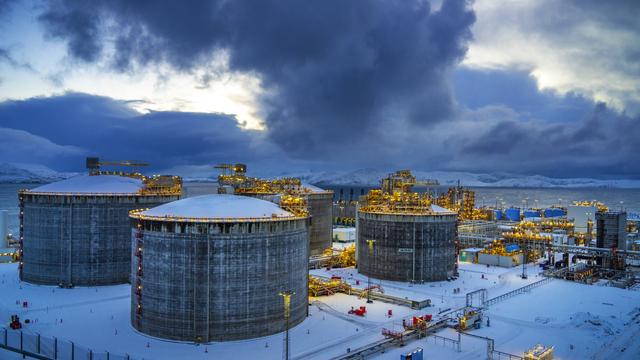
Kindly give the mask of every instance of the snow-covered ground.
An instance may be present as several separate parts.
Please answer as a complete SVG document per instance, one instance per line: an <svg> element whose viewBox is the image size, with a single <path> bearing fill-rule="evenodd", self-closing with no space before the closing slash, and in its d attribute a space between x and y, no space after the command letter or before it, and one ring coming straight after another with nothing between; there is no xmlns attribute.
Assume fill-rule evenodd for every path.
<svg viewBox="0 0 640 360"><path fill-rule="evenodd" d="M0 319L8 319L12 313L35 322L26 325L26 331L70 340L95 350L129 355L139 359L228 359L249 357L259 359L282 359L283 334L249 340L198 345L165 341L148 337L133 330L129 322L129 285L92 288L61 289L56 287L32 285L18 282L16 264L0 264ZM554 280L547 284L494 305L487 312L491 325L471 332L495 339L496 349L518 355L537 343L555 346L557 359L640 359L640 292ZM377 301L371 304L354 296L339 294L328 297L311 298L310 316L291 331L291 353L293 359L328 359L380 339L382 328L401 330L402 318L415 315L434 314L447 308L454 308L464 305L466 292L487 287L490 298L540 279L537 268L530 266L527 270L529 277L526 281L519 277L521 267L509 269L462 263L460 279L453 281L411 285L397 282L379 281L387 294L421 300L431 298L435 306L419 310ZM401 348L393 348L373 357L379 359L398 359L400 354L418 347L425 348L425 359L483 359L487 344L481 340L462 336L462 352L457 352L454 346L430 338L413 341ZM340 275L355 286L364 287L367 280L353 269L319 269L312 272L320 276ZM368 312L364 318L348 314L348 309L366 305ZM457 339L457 333L449 328L438 332L440 336ZM24 301L30 302L27 310L20 305ZM453 288L461 288L460 294L453 294ZM388 310L392 310L392 317L387 316Z"/></svg>
<svg viewBox="0 0 640 360"><path fill-rule="evenodd" d="M436 312L449 308L458 308L465 305L466 293L483 288L488 289L489 298L502 294L542 279L539 274L539 267L531 264L527 265L528 278L524 281L521 277L522 267L509 269L468 263L461 263L459 269L460 277L455 281L432 282L421 284L414 284L372 279L372 284L377 284L381 286L386 294L418 301L431 299ZM367 284L367 277L360 274L352 268L326 270L322 269L311 270L309 274L324 277L339 276L351 285L357 288L365 288ZM460 289L459 293L454 294L454 289Z"/></svg>

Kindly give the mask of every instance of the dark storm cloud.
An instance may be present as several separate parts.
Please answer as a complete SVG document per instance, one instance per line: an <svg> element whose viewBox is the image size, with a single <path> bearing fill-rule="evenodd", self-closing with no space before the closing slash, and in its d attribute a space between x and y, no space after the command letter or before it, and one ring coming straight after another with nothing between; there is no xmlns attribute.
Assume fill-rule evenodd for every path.
<svg viewBox="0 0 640 360"><path fill-rule="evenodd" d="M524 71L496 71L463 69L456 70L453 77L454 91L459 106L465 110L458 123L458 147L452 139L448 142L455 154L449 166L457 170L514 172L524 174L540 174L559 177L640 177L640 168L630 165L637 162L637 153L640 140L640 117L618 112L601 103L596 103L572 93L561 95L548 91L539 91L536 82Z"/></svg>
<svg viewBox="0 0 640 360"><path fill-rule="evenodd" d="M5 146L0 151L0 157L12 161L41 163L59 170L81 171L85 155L96 155L110 159L136 159L150 161L155 169L180 168L186 173L213 175L212 167L204 166L222 162L247 162L253 171L265 174L304 169L335 169L358 166L372 166L389 169L404 167L426 170L458 170L474 172L505 172L523 174L540 174L559 177L640 178L640 170L636 165L640 133L639 118L632 118L609 109L603 104L594 105L586 117L574 121L554 122L536 121L509 108L487 106L464 112L459 118L440 127L436 136L429 130L407 132L402 129L396 134L391 129L370 147L371 157L368 162L352 158L348 152L340 162L320 161L294 161L260 132L240 130L234 118L224 115L172 112L154 112L143 115L130 110L130 103L102 97L73 93L61 96L0 102L0 136L5 139ZM387 147L388 138L395 137L406 145L394 148ZM387 149L378 156L379 147Z"/></svg>
<svg viewBox="0 0 640 360"><path fill-rule="evenodd" d="M452 79L456 101L463 107L474 109L489 105L497 105L506 106L526 116L544 121L550 121L569 122L585 118L594 109L594 103L585 97L572 93L561 96L551 91L540 91L535 80L528 71L518 70L501 71L495 70L473 70L465 68L459 68L454 71Z"/></svg>
<svg viewBox="0 0 640 360"><path fill-rule="evenodd" d="M11 6L11 4L16 0L0 0L0 16L4 15L5 14L10 10Z"/></svg>
<svg viewBox="0 0 640 360"><path fill-rule="evenodd" d="M65 6L52 1L47 3L50 7L47 12L41 15L39 19L45 26L49 35L53 37L63 39L68 41L68 49L71 55L84 61L91 62L98 59L103 49L100 27L102 24L100 16L91 2L83 1L73 1L73 8Z"/></svg>
<svg viewBox="0 0 640 360"><path fill-rule="evenodd" d="M90 2L70 0L53 2L40 18L51 35L67 40L69 54L86 61L103 59L105 42L115 39L110 61L117 70L124 71L151 63L169 63L179 70L192 71L206 64L217 50L228 51L230 70L257 73L268 92L260 99L270 138L295 156L306 158L341 158L346 150L365 149L379 132L381 123L391 121L407 121L413 126L425 128L448 119L455 113L446 74L464 56L475 16L464 0L446 0L439 11L434 12L427 1L357 0L289 1L191 1L187 4L175 1L132 1L117 0ZM369 156L360 152L356 156Z"/></svg>
<svg viewBox="0 0 640 360"><path fill-rule="evenodd" d="M524 121L520 118L502 119L493 122L483 133L464 134L462 141L466 145L461 148L458 165L472 171L480 171L488 169L526 174L542 174L558 177L629 178L640 178L640 168L636 167L640 133L640 117L633 118L610 109L605 104L596 104L589 115L579 121L550 123L542 121Z"/></svg>
<svg viewBox="0 0 640 360"><path fill-rule="evenodd" d="M266 158L283 158L278 149L265 141L258 132L240 130L234 118L224 115L173 112L154 112L143 115L133 111L123 102L103 97L72 93L61 96L46 98L35 98L22 101L7 101L0 103L0 131L4 138L11 139L9 147L22 154L18 159L16 154L8 153L2 158L25 162L42 162L58 170L78 170L82 168L85 156L95 155L111 159L138 159L151 162L154 169L163 169L180 165L198 165L232 161L260 161Z"/></svg>
<svg viewBox="0 0 640 360"><path fill-rule="evenodd" d="M525 67L535 72L537 77L548 86L563 91L570 90L593 99L610 99L618 110L624 109L635 114L640 113L640 89L632 82L640 77L640 22L638 18L640 11L640 1L630 0L567 0L563 1L547 0L530 0L519 2L505 2L504 6L486 6L480 14L482 18L474 28L479 40L478 47L484 51L493 49L496 53L492 60L492 52L485 53L483 62L485 66L510 66Z"/></svg>
<svg viewBox="0 0 640 360"><path fill-rule="evenodd" d="M84 61L108 64L118 71L132 73L147 65L168 64L179 71L193 74L202 88L221 75L208 66L221 51L228 55L230 71L258 74L266 91L259 99L268 130L265 134L240 130L228 116L158 112L140 116L115 100L75 94L56 98L28 100L14 116L11 126L59 145L116 158L140 158L160 163L164 167L220 161L272 162L276 168L285 169L292 156L312 168L321 165L391 168L408 167L427 170L495 171L565 177L640 177L636 154L640 136L639 118L621 113L574 93L564 95L540 90L526 70L483 71L455 69L472 37L469 29L475 18L466 1L444 1L441 8L434 12L427 1L356 0L350 1L192 1L187 5L174 1L99 1L62 0L50 2L40 19L49 35L66 40L69 54ZM563 27L580 30L582 18L615 29L638 29L633 3L578 2L552 3L543 16L536 16L521 25L534 34L546 34L572 50L576 38L563 37ZM629 75L637 74L637 53L631 45L622 60L594 58L607 69L624 67ZM43 109L55 102L57 110ZM22 113L29 121L17 120Z"/></svg>

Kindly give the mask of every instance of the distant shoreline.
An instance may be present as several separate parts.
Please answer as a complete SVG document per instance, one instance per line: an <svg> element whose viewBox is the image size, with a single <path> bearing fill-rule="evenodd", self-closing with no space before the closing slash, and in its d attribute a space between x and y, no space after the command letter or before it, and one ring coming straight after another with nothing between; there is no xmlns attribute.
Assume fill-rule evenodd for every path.
<svg viewBox="0 0 640 360"><path fill-rule="evenodd" d="M564 186L560 185L554 186L505 186L483 185L466 185L462 182L461 186L469 188L498 189L607 189L630 190L640 190L640 187L623 187L606 185L596 186ZM310 183L313 185L321 187L334 187L357 188L375 188L379 187L379 184L343 184L321 183ZM0 181L0 185L18 185L22 184L27 185L35 185L52 183L53 182L62 180L64 179L56 179L54 180L40 180L18 181ZM212 179L185 179L183 183L202 184L214 184L217 182ZM455 184L441 184L435 187L438 188L445 188L455 186Z"/></svg>

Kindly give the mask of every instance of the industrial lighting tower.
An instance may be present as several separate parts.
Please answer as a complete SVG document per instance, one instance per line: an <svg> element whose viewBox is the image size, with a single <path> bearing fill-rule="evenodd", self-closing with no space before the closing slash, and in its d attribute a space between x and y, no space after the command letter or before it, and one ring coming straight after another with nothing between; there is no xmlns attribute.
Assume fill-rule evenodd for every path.
<svg viewBox="0 0 640 360"><path fill-rule="evenodd" d="M289 360L289 320L290 314L291 296L296 293L292 291L285 291L278 294L283 297L284 314L285 324L285 337L284 356L284 360Z"/></svg>
<svg viewBox="0 0 640 360"><path fill-rule="evenodd" d="M372 303L371 296L370 297L371 291L371 275L370 277L373 259L373 246L375 242L375 240L368 239L370 240L366 240L369 250L369 273L368 277L367 296L367 303Z"/></svg>

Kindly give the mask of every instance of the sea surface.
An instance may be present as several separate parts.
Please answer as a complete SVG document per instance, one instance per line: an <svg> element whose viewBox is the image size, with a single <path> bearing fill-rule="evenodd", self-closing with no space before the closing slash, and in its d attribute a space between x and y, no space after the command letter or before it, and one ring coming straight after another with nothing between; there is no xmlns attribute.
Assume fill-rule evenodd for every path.
<svg viewBox="0 0 640 360"><path fill-rule="evenodd" d="M546 207L559 204L564 205L570 204L574 201L597 200L616 210L622 208L630 212L640 213L640 189L587 188L496 188L478 187L480 188L472 188L476 193L476 202L478 206L496 206L541 207ZM18 215L18 198L17 193L19 189L38 187L41 184L0 184L0 210L9 210L9 232L17 234L19 224ZM350 186L322 186L328 189L334 190L336 200L339 199L341 190L344 199L349 200L353 192L353 199L357 199L361 193L364 194L372 187ZM215 193L215 185L211 183L185 183L185 192L187 196L194 196ZM433 190L436 194L446 192L447 187L438 187Z"/></svg>
<svg viewBox="0 0 640 360"><path fill-rule="evenodd" d="M555 205L561 205L565 206L575 201L586 201L597 200L618 211L621 207L630 212L640 212L640 189L592 188L504 188L482 187L470 187L476 194L476 206L494 206L539 207L543 208ZM338 200L341 195L344 200L357 200L361 194L365 194L373 187L351 186L325 186L323 187L334 191L334 199ZM448 187L444 186L439 186L431 189L436 195L447 191ZM427 189L415 189L421 192Z"/></svg>

